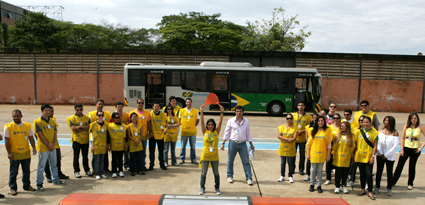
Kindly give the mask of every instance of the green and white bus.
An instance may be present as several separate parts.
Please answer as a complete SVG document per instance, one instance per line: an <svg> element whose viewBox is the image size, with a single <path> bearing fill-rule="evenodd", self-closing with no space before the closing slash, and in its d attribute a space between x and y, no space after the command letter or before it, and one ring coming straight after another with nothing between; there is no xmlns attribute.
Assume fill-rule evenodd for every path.
<svg viewBox="0 0 425 205"><path fill-rule="evenodd" d="M166 105L170 96L176 96L178 106L185 107L185 98L191 98L193 107L198 108L206 103L206 98L209 93L215 93L219 98L220 104L227 110L232 110L239 105L243 106L245 111L267 112L271 115L280 115L286 112L291 112L296 110L298 102L302 101L306 102L306 111L316 112L320 112L321 88L321 76L316 69L306 68L255 67L248 63L218 62L204 62L197 66L146 65L139 63L127 63L124 68L124 96L129 106L137 107L136 103L138 98L144 98L146 108L151 108L154 101L159 102L161 106ZM219 107L209 106L210 111Z"/></svg>

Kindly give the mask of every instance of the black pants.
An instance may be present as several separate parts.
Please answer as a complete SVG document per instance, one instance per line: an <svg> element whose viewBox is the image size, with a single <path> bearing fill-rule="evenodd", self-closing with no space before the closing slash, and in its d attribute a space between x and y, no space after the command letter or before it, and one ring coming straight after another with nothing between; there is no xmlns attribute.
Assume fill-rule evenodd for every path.
<svg viewBox="0 0 425 205"><path fill-rule="evenodd" d="M60 148L56 148L58 149L54 149L56 150L57 160L58 176L64 175L61 170L61 152ZM49 167L50 167L49 162L49 160L47 160L45 167L48 167L45 170L45 174L46 178L51 178L51 173Z"/></svg>
<svg viewBox="0 0 425 205"><path fill-rule="evenodd" d="M381 156L377 156L377 164L376 183L376 187L380 189L380 185L383 171L384 167L384 164L386 164L387 180L387 189L391 189L392 188L393 174L393 169L394 161L390 161L386 159L385 160L380 157Z"/></svg>
<svg viewBox="0 0 425 205"><path fill-rule="evenodd" d="M88 156L89 144L81 144L77 142L73 142L72 146L74 153L73 160L73 164L74 172L80 172L79 160L80 150L82 155L82 159L84 170L85 172L89 172L90 170L88 163Z"/></svg>
<svg viewBox="0 0 425 205"><path fill-rule="evenodd" d="M160 166L164 166L164 159L163 155L164 145L164 140L158 140L154 138L150 138L152 139L149 139L149 152L150 166L153 167L154 167L155 163L155 148L157 143L158 149L158 157L160 165Z"/></svg>
<svg viewBox="0 0 425 205"><path fill-rule="evenodd" d="M288 170L289 168L288 176L291 177L293 176L295 164L295 157L291 157L281 156L281 176L285 177L285 173L286 163L288 163Z"/></svg>
<svg viewBox="0 0 425 205"><path fill-rule="evenodd" d="M310 160L307 160L306 165L306 171L307 175L311 176L310 175L310 170L311 172L310 168L311 170L311 164Z"/></svg>
<svg viewBox="0 0 425 205"><path fill-rule="evenodd" d="M358 163L354 162L351 163L349 174L350 176L350 181L352 181L354 183L356 179L356 174L358 166Z"/></svg>
<svg viewBox="0 0 425 205"><path fill-rule="evenodd" d="M365 189L366 181L368 185L368 192L372 192L373 186L373 182L372 173L373 163L372 165L368 163L357 163L359 167L360 171L360 175L361 189Z"/></svg>
<svg viewBox="0 0 425 205"><path fill-rule="evenodd" d="M107 151L104 157L104 170L110 169L109 168L109 156L108 158L109 153Z"/></svg>
<svg viewBox="0 0 425 205"><path fill-rule="evenodd" d="M304 171L305 155L305 150L306 142L301 142L303 143L296 143L296 150L298 147L299 151L300 158L299 163L299 170L300 172ZM296 161L296 156L294 160ZM295 173L295 169L294 167L294 171Z"/></svg>
<svg viewBox="0 0 425 205"><path fill-rule="evenodd" d="M130 162L131 162L130 155L129 151L124 151L123 155L124 157L124 159L123 164L125 168L129 168L131 167Z"/></svg>
<svg viewBox="0 0 425 205"><path fill-rule="evenodd" d="M399 179L405 163L410 156L409 164L408 179L408 185L409 185L413 186L413 182L415 178L416 165L418 158L421 154L422 153L416 153L415 150L417 149L413 149L405 147L404 148L404 156L402 156L400 155L398 163L394 173L393 180L393 185L395 185Z"/></svg>
<svg viewBox="0 0 425 205"><path fill-rule="evenodd" d="M326 162L326 180L331 180L332 172L333 167L334 169L333 160L333 156L332 153L329 161L330 162Z"/></svg>
<svg viewBox="0 0 425 205"><path fill-rule="evenodd" d="M117 173L117 167L119 171L123 171L123 152L125 151L112 151L112 173Z"/></svg>
<svg viewBox="0 0 425 205"><path fill-rule="evenodd" d="M347 184L346 185L349 169L351 168L347 167L341 167L335 166L335 187L338 188L342 185L342 186L346 186ZM341 182L342 180L342 184Z"/></svg>

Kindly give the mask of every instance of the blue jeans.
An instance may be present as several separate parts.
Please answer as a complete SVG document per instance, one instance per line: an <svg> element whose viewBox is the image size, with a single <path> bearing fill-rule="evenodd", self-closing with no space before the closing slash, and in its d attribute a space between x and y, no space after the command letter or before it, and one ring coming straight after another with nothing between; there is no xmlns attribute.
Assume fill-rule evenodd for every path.
<svg viewBox="0 0 425 205"><path fill-rule="evenodd" d="M52 180L53 182L57 182L59 181L58 174L58 169L56 165L57 163L56 149L52 151L48 151L40 153L39 154L39 161L37 169L37 178L36 183L39 184L43 184L44 178L43 174L45 170L45 166L47 161L49 161L50 166L50 170L52 174Z"/></svg>
<svg viewBox="0 0 425 205"><path fill-rule="evenodd" d="M22 180L24 189L28 188L30 185L30 166L31 158L27 158L29 159L19 160L10 160L10 167L9 184L10 190L17 190L17 184L16 180L18 173L19 168L19 164L21 164L22 169L23 173Z"/></svg>
<svg viewBox="0 0 425 205"><path fill-rule="evenodd" d="M206 179L207 171L208 173L209 164L211 163L212 168L214 176L215 186L216 189L219 189L220 184L219 173L218 169L219 161L201 161L202 167L201 180L200 182L201 188L205 188Z"/></svg>
<svg viewBox="0 0 425 205"><path fill-rule="evenodd" d="M143 148L142 153L142 163L143 167L146 167L146 154L147 140L143 140L141 141L142 143Z"/></svg>
<svg viewBox="0 0 425 205"><path fill-rule="evenodd" d="M248 153L247 142L237 143L233 141L229 141L228 153L228 157L227 176L229 177L233 177L234 172L233 167L234 160L236 156L236 153L239 153L243 166L246 177L246 180L251 179L252 179L251 167L249 161L249 155Z"/></svg>
<svg viewBox="0 0 425 205"><path fill-rule="evenodd" d="M107 153L105 154L99 154L95 155L93 152L92 159L92 164L94 175L99 176L104 174L104 161L105 155L107 155Z"/></svg>
<svg viewBox="0 0 425 205"><path fill-rule="evenodd" d="M185 160L186 152L186 148L187 142L189 139L189 143L191 148L190 152L190 156L191 160L196 160L196 151L195 147L196 139L196 135L192 136L181 136L181 143L182 145L180 157L181 160Z"/></svg>
<svg viewBox="0 0 425 205"><path fill-rule="evenodd" d="M164 162L168 163L168 152L170 149L171 163L173 165L177 164L175 153L176 142L164 142Z"/></svg>

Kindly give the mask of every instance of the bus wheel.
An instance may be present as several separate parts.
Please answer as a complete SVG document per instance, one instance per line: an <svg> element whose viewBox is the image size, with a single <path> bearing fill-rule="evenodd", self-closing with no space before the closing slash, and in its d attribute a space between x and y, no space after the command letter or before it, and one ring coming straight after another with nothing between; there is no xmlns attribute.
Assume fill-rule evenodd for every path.
<svg viewBox="0 0 425 205"><path fill-rule="evenodd" d="M279 101L271 101L273 102L269 103L268 108L268 113L273 116L278 116L282 115L284 111L284 107L283 103L282 103Z"/></svg>
<svg viewBox="0 0 425 205"><path fill-rule="evenodd" d="M186 107L185 102L183 99L179 98L175 99L177 100L176 105L182 108Z"/></svg>

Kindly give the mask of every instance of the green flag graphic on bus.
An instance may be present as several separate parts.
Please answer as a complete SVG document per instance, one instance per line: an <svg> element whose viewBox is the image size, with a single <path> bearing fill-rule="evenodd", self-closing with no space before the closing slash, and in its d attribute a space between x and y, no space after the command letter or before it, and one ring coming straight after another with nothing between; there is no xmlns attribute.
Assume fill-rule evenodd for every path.
<svg viewBox="0 0 425 205"><path fill-rule="evenodd" d="M193 92L183 92L182 95L182 97L193 97Z"/></svg>

